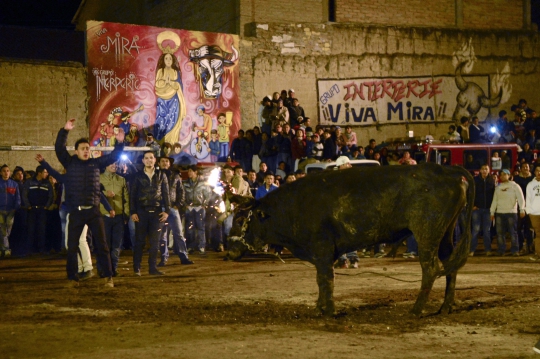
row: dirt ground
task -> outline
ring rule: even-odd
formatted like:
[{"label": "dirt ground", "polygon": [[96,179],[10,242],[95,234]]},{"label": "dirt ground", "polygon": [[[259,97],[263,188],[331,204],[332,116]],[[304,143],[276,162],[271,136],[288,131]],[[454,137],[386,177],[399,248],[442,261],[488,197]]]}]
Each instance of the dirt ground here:
[{"label": "dirt ground", "polygon": [[333,318],[322,317],[314,309],[318,291],[313,267],[288,255],[283,256],[285,263],[270,255],[249,256],[240,262],[223,261],[224,253],[209,253],[204,256],[191,256],[196,265],[184,266],[173,256],[165,268],[166,276],[157,278],[145,275],[146,263],[141,277],[134,277],[131,268],[131,250],[122,253],[121,277],[115,278],[115,289],[104,289],[102,279],[95,277],[82,283],[79,289],[66,288],[65,258],[58,256],[0,260],[0,358],[250,358],[530,358],[537,357],[532,348],[540,338],[540,264],[529,261],[528,257],[472,257],[458,275],[455,312],[447,316],[433,315],[442,303],[444,278],[437,279],[424,315],[419,319],[409,314],[420,286],[420,267],[417,259],[366,258],[361,260],[360,269],[336,269],[335,299],[339,314]]}]

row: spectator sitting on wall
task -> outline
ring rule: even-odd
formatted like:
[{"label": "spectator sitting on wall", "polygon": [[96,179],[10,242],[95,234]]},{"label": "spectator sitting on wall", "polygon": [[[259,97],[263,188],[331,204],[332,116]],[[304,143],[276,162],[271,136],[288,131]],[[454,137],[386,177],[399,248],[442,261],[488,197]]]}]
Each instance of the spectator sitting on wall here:
[{"label": "spectator sitting on wall", "polygon": [[[305,114],[304,109],[300,106],[299,101],[297,98],[293,98],[292,103],[288,106],[287,106],[289,113],[289,118],[292,129],[301,124],[300,118],[304,119],[305,118]],[[303,121],[302,124],[304,124]]]},{"label": "spectator sitting on wall", "polygon": [[486,141],[482,138],[485,133],[483,126],[479,125],[479,119],[476,115],[472,117],[472,122],[469,127],[469,137],[470,143],[483,143]]},{"label": "spectator sitting on wall", "polygon": [[448,140],[451,142],[461,142],[461,137],[459,133],[457,132],[456,127],[455,125],[451,125],[450,124],[448,133],[447,133],[449,137]]},{"label": "spectator sitting on wall", "polygon": [[461,125],[457,128],[457,131],[460,135],[462,143],[466,143],[470,142],[469,139],[469,120],[466,116],[462,117],[460,121]]}]

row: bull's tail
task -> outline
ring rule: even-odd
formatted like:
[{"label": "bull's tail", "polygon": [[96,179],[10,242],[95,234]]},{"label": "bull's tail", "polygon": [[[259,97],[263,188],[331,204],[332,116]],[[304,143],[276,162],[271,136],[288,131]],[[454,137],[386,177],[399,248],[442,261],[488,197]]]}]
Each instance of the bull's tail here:
[{"label": "bull's tail", "polygon": [[438,276],[446,276],[462,267],[466,263],[470,249],[471,241],[472,240],[471,227],[472,213],[474,204],[475,190],[474,180],[470,172],[463,170],[463,180],[466,180],[467,184],[467,201],[465,209],[461,211],[457,218],[462,231],[461,238],[447,260],[443,260],[443,268]]}]

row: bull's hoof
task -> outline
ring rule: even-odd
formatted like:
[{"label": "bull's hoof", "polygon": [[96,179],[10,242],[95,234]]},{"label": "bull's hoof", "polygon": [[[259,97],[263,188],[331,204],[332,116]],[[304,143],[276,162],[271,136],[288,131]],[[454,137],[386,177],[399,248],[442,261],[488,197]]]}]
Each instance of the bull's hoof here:
[{"label": "bull's hoof", "polygon": [[453,307],[452,305],[448,305],[443,303],[443,304],[437,313],[437,314],[442,315],[448,315],[452,313],[453,311]]},{"label": "bull's hoof", "polygon": [[423,311],[421,310],[423,309],[419,308],[413,307],[413,308],[409,313],[414,316],[416,317],[420,317],[421,316]]},{"label": "bull's hoof", "polygon": [[335,316],[336,314],[334,309],[333,308],[330,310],[324,309],[322,306],[318,305],[317,304],[315,311],[316,309],[316,312],[325,317],[331,318]]},{"label": "bull's hoof", "polygon": [[346,316],[349,314],[345,311],[340,311],[336,313],[333,316],[334,319],[338,319]]},{"label": "bull's hoof", "polygon": [[223,259],[223,261],[228,261],[229,259],[226,255]]}]

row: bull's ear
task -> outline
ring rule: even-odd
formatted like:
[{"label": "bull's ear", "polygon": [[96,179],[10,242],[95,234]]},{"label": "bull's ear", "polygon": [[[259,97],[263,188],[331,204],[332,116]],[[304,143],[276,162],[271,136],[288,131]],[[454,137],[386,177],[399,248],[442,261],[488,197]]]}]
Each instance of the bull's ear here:
[{"label": "bull's ear", "polygon": [[247,197],[235,194],[228,194],[227,196],[230,202],[238,205],[238,207],[243,208],[250,208],[256,203],[255,199],[251,197]]},{"label": "bull's ear", "polygon": [[270,215],[269,215],[265,212],[261,210],[256,210],[255,212],[257,216],[261,221],[270,218]]}]

